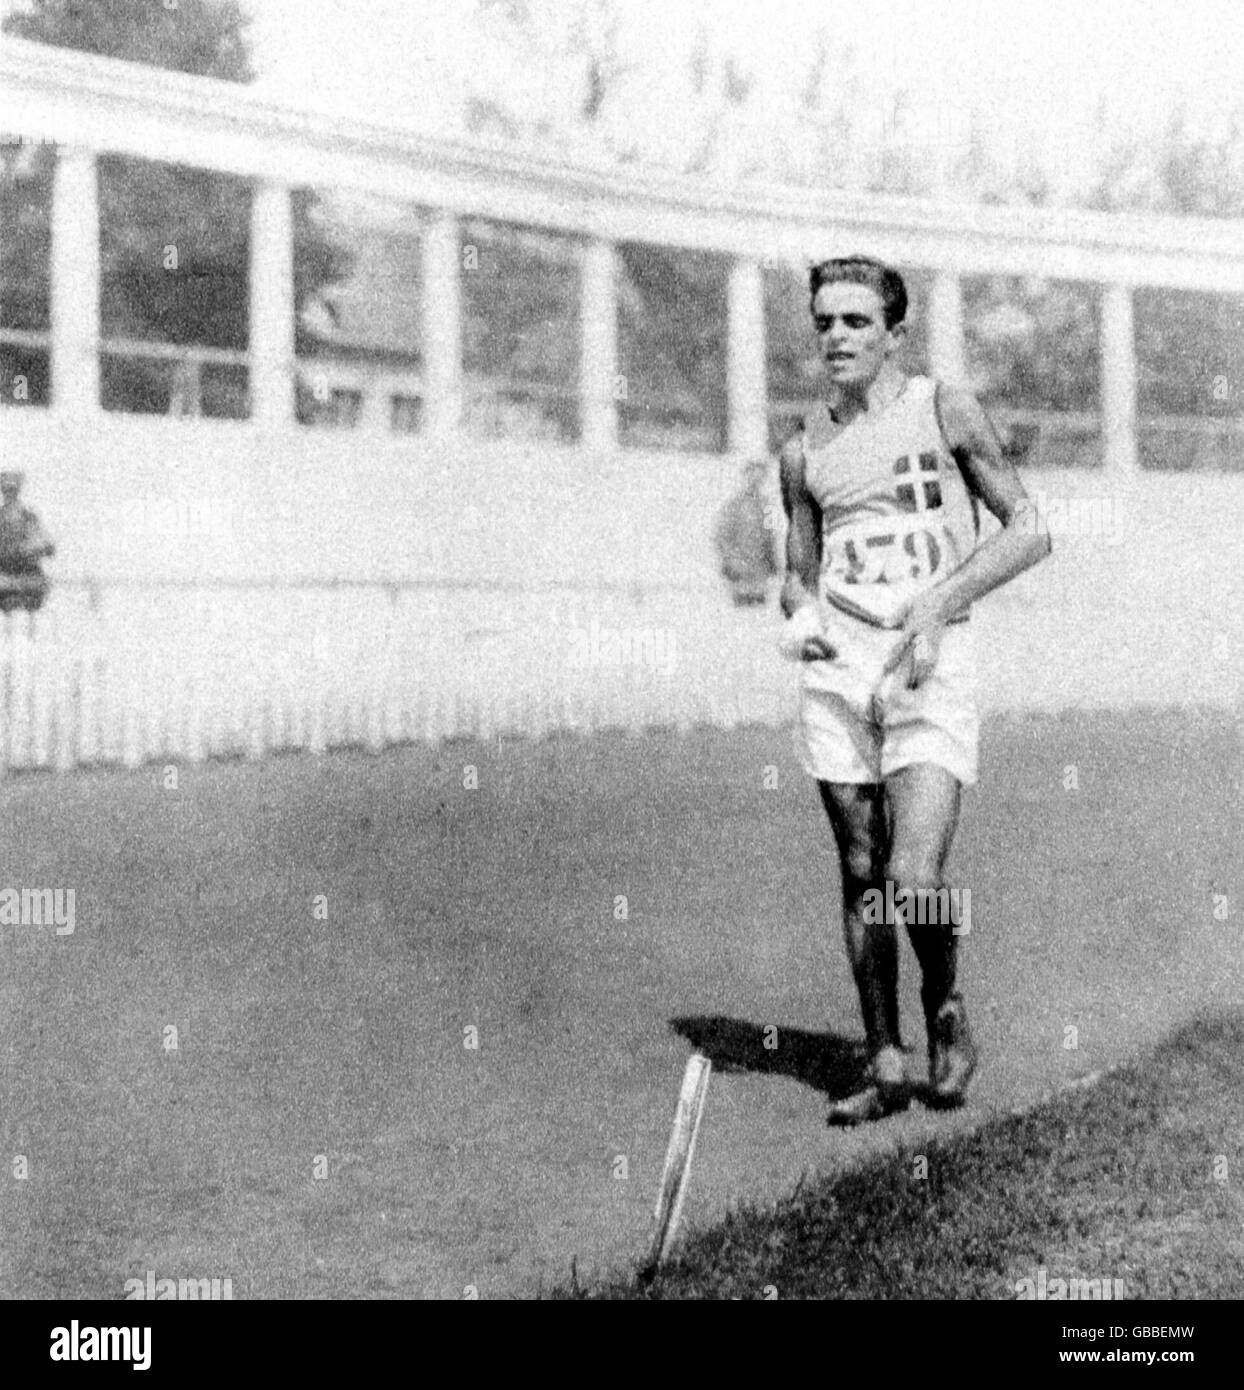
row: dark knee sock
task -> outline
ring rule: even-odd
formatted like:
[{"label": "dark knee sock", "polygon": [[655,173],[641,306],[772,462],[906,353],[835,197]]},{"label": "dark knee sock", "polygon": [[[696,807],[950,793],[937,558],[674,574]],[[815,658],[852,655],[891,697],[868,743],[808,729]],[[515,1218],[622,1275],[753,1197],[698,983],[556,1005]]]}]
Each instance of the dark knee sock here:
[{"label": "dark knee sock", "polygon": [[957,967],[957,940],[953,923],[917,923],[908,925],[908,934],[922,971],[921,997],[926,1017],[931,1019],[949,996],[955,991]]},{"label": "dark knee sock", "polygon": [[857,924],[856,944],[852,952],[853,973],[859,997],[869,1052],[872,1056],[884,1046],[901,1046],[899,1027],[897,993],[898,971],[897,936],[892,926],[884,923]]}]

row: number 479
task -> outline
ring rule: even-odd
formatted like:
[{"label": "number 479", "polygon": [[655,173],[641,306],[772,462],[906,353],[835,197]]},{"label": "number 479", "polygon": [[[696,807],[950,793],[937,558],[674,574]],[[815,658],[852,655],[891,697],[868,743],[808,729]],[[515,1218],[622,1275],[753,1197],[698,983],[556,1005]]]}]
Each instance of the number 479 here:
[{"label": "number 479", "polygon": [[907,579],[925,578],[936,572],[940,561],[940,548],[935,537],[927,530],[905,533],[901,547],[896,544],[898,537],[894,532],[864,537],[863,544],[865,553],[862,559],[854,539],[844,541],[844,554],[850,567],[844,579],[851,583],[892,583]]}]

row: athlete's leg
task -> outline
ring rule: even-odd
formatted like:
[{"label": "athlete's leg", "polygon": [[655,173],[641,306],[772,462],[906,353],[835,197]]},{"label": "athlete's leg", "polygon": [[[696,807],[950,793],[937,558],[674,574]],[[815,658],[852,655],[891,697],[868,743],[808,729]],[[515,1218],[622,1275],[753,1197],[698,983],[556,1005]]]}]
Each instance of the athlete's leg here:
[{"label": "athlete's leg", "polygon": [[[960,783],[947,769],[932,763],[916,763],[891,774],[885,785],[889,828],[888,849],[884,877],[892,883],[896,899],[902,891],[933,892],[943,887],[944,868],[958,820],[960,804]],[[915,911],[907,911],[906,927],[922,971],[926,1014],[934,1013],[955,985],[955,938],[952,921],[917,923]]]},{"label": "athlete's leg", "polygon": [[[860,1000],[869,1055],[874,1058],[884,1046],[900,1046],[897,997],[897,944],[893,923],[866,920],[864,894],[879,887],[885,857],[885,824],[883,787],[873,783],[854,784],[819,781],[818,788],[837,843],[841,870],[846,948]],[[885,916],[874,912],[869,917]]]},{"label": "athlete's leg", "polygon": [[[956,924],[949,911],[926,911],[921,923],[914,905],[922,894],[935,894],[944,887],[944,869],[959,816],[960,783],[950,771],[933,763],[914,763],[894,772],[886,781],[886,802],[890,831],[885,877],[893,883],[895,899],[904,904],[907,930],[922,970],[922,1001],[929,1030],[931,1072],[935,1091],[945,1099],[959,1099],[975,1066],[976,1055],[967,1030],[966,1019],[956,985],[957,947]],[[939,898],[924,898],[926,905],[946,905],[949,894]]]}]

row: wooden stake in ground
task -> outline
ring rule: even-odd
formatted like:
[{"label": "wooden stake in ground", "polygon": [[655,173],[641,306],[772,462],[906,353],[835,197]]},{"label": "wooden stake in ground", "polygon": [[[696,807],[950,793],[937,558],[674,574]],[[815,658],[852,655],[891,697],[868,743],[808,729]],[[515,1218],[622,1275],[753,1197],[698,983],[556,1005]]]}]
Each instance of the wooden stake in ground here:
[{"label": "wooden stake in ground", "polygon": [[711,1067],[709,1057],[697,1052],[687,1061],[655,1210],[655,1229],[649,1256],[641,1271],[642,1278],[651,1279],[665,1260],[673,1244],[681,1216],[695,1144],[704,1110]]}]

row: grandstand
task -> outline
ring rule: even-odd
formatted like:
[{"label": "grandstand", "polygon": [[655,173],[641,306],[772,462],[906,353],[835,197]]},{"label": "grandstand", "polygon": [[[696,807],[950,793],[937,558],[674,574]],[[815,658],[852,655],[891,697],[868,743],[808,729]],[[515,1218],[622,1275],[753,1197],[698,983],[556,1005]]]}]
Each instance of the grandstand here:
[{"label": "grandstand", "polygon": [[[1238,224],[979,206],[750,186],[743,192],[665,173],[569,166],[505,147],[459,143],[276,106],[243,87],[7,40],[0,51],[0,126],[10,202],[27,210],[32,276],[0,303],[3,463],[26,470],[26,495],[58,543],[52,599],[41,613],[0,618],[0,765],[14,768],[170,759],[577,728],[785,721],[794,708],[791,675],[774,657],[775,610],[735,611],[716,576],[711,524],[744,459],[770,452],[806,404],[810,389],[800,272],[806,258],[863,249],[909,271],[918,317],[911,364],[975,385],[996,413],[1055,529],[1055,560],[981,605],[986,710],[1231,702],[1237,698],[1244,640],[1240,515],[1244,497],[1244,241]],[[117,211],[138,160],[196,172],[215,192],[245,269],[203,282],[214,302],[236,305],[235,320],[191,342],[177,329],[137,336],[115,292],[135,254],[167,265],[167,228],[153,209],[150,245],[118,254]],[[302,247],[346,243],[352,267],[331,295],[301,294]],[[665,284],[678,286],[689,340],[656,342],[641,310]],[[1054,305],[1042,362],[1078,343],[1059,376],[1024,356],[1024,305]],[[1181,325],[1218,322],[1220,357],[1188,357]]]}]

